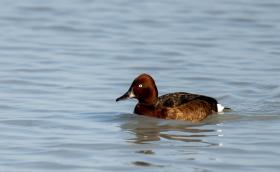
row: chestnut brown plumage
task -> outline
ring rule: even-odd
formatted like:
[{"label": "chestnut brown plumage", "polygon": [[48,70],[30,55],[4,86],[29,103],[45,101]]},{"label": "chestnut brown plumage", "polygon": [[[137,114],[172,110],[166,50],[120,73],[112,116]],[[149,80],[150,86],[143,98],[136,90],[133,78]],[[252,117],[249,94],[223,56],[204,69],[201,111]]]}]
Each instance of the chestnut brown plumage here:
[{"label": "chestnut brown plumage", "polygon": [[138,101],[137,105],[135,106],[134,113],[141,115],[149,116],[154,117],[166,119],[184,120],[191,121],[200,121],[204,119],[208,116],[212,114],[217,112],[217,100],[213,98],[207,96],[201,95],[182,92],[178,92],[166,94],[158,97],[158,91],[154,79],[150,75],[146,74],[141,74],[134,80],[129,89],[124,95],[116,99],[116,101],[122,100],[130,98],[136,98]]}]

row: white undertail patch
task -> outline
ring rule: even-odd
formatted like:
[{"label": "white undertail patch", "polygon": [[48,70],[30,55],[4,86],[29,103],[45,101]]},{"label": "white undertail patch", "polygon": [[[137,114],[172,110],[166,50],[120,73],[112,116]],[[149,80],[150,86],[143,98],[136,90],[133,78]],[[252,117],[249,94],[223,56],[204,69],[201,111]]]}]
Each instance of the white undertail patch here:
[{"label": "white undertail patch", "polygon": [[223,111],[225,107],[220,104],[217,104],[217,111],[219,112],[223,112]]}]

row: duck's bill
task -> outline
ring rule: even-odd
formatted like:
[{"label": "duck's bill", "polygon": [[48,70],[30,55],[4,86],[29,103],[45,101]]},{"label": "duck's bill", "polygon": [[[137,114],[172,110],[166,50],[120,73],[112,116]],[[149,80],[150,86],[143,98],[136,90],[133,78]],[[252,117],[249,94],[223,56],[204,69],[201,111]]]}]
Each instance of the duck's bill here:
[{"label": "duck's bill", "polygon": [[123,95],[116,99],[116,101],[119,101],[129,99],[136,97],[135,96],[133,92],[133,90],[130,90],[128,91]]}]

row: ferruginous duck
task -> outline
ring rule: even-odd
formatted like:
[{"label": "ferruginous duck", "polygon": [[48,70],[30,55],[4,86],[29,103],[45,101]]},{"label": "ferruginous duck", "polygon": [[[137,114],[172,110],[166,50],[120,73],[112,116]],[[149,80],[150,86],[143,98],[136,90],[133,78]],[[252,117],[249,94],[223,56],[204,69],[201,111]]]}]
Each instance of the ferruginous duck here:
[{"label": "ferruginous duck", "polygon": [[138,101],[137,105],[135,106],[134,113],[147,116],[160,118],[165,119],[181,120],[192,121],[200,121],[204,119],[208,116],[217,112],[221,112],[225,109],[222,105],[218,104],[217,100],[211,97],[206,96],[197,94],[193,94],[184,92],[179,92],[171,93],[160,96],[158,96],[158,91],[154,79],[150,75],[146,74],[141,74],[133,81],[130,87],[126,93],[120,97],[115,100],[118,101],[133,98],[137,99]]}]

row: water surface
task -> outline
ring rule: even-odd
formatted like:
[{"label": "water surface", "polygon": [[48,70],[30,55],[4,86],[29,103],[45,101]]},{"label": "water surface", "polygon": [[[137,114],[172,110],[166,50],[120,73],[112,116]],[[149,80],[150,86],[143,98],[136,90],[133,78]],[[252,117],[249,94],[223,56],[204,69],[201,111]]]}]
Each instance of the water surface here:
[{"label": "water surface", "polygon": [[[12,1],[2,0],[0,14],[0,119],[0,171],[143,171],[255,171],[279,171],[280,97],[280,14],[280,2],[275,0],[224,1],[220,0],[197,2],[180,0],[150,1],[146,0],[140,1],[125,0],[113,1],[67,0],[38,2],[34,0]],[[136,100],[115,103],[115,99],[127,90],[134,77],[143,72],[151,74],[155,78],[160,94],[178,91],[185,91],[208,95],[216,98],[220,103],[231,107],[233,111],[211,117],[200,123],[193,123],[181,121],[170,121],[138,116],[132,113]]]}]

